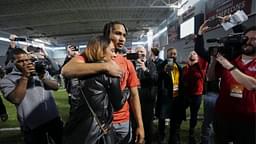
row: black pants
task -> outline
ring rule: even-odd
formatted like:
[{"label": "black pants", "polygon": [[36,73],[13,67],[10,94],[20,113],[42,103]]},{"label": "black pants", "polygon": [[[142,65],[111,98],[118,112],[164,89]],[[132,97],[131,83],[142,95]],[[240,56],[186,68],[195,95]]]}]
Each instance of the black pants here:
[{"label": "black pants", "polygon": [[154,117],[153,111],[154,105],[153,103],[149,103],[141,102],[142,106],[141,108],[142,110],[142,115],[144,128],[145,134],[145,142],[146,140],[145,144],[150,144],[152,143],[153,131],[152,125],[153,121],[153,115]]},{"label": "black pants", "polygon": [[32,130],[27,128],[23,129],[24,136],[24,140],[26,144],[48,144],[49,141],[53,140],[55,144],[62,144],[63,123],[60,119],[59,116],[58,118],[56,118]]},{"label": "black pants", "polygon": [[215,114],[215,117],[213,125],[216,136],[215,144],[227,144],[228,142],[232,142],[235,144],[256,144],[256,115],[253,116],[249,118],[245,118],[245,116],[238,114],[240,113],[234,114],[236,115],[235,117],[231,116],[227,116],[230,114],[226,113],[228,114]]},{"label": "black pants", "polygon": [[196,95],[192,95],[194,96],[189,96],[188,101],[188,107],[190,107],[190,120],[189,125],[190,133],[191,137],[194,133],[194,128],[196,127],[197,121],[198,112],[200,108],[202,97],[203,96]]},{"label": "black pants", "polygon": [[183,120],[185,120],[186,114],[184,104],[185,103],[183,98],[178,96],[176,97],[174,97],[173,96],[171,106],[172,104],[171,112],[171,116],[170,114],[171,119],[170,123],[169,140],[169,144],[180,144],[180,127]]}]

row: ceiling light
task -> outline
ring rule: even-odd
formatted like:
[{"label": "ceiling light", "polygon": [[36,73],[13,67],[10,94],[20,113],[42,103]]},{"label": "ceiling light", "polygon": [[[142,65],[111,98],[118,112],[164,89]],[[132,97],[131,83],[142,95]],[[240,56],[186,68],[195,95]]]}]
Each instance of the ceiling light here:
[{"label": "ceiling light", "polygon": [[0,41],[10,42],[10,40],[8,38],[0,37]]}]

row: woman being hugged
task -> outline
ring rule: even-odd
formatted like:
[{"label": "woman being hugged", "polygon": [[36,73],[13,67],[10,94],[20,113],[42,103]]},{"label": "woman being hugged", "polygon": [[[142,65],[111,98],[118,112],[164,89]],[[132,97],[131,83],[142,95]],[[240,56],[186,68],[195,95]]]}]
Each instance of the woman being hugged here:
[{"label": "woman being hugged", "polygon": [[[119,110],[122,106],[125,100],[121,93],[119,78],[109,76],[108,74],[100,73],[80,78],[79,83],[80,88],[76,88],[79,90],[76,101],[76,106],[73,111],[66,125],[64,136],[64,143],[69,144],[107,144],[114,144],[118,142],[114,138],[115,133],[113,129],[112,122],[113,117],[112,115],[113,111]],[[113,43],[110,39],[107,39],[102,36],[97,37],[93,38],[88,42],[87,47],[81,57],[82,58],[86,58],[86,63],[99,63],[108,62],[112,60],[116,57],[115,50]],[[103,131],[107,132],[108,134],[104,136]]]}]

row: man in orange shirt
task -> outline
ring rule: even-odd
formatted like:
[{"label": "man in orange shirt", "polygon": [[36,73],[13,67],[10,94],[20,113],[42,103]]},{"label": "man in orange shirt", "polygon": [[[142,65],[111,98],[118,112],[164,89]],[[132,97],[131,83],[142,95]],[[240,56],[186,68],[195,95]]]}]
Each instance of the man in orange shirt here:
[{"label": "man in orange shirt", "polygon": [[[62,70],[62,74],[67,77],[81,77],[86,75],[93,74],[101,72],[105,72],[110,74],[114,76],[120,76],[120,81],[121,89],[124,90],[128,88],[130,90],[131,96],[127,100],[122,109],[114,113],[114,118],[113,123],[116,130],[119,135],[124,139],[130,140],[131,126],[129,120],[130,117],[129,108],[130,105],[137,123],[137,128],[135,133],[136,137],[135,143],[144,143],[144,130],[141,113],[141,108],[140,103],[137,86],[139,85],[139,81],[137,77],[136,72],[131,62],[122,56],[123,47],[125,43],[127,30],[124,24],[116,21],[117,22],[111,22],[106,24],[104,28],[104,36],[110,38],[114,43],[116,48],[117,54],[115,61],[111,61],[107,63],[102,63],[98,64],[90,63],[92,64],[85,63],[86,57],[81,58],[81,56],[72,59],[64,66]],[[128,143],[127,141],[123,143]],[[126,95],[129,96],[129,94]],[[129,100],[129,105],[128,103]]]}]

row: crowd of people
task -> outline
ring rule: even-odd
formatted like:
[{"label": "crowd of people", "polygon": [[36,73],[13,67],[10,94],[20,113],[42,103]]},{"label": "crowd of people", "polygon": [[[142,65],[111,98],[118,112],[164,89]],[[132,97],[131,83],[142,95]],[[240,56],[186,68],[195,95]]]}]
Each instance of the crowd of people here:
[{"label": "crowd of people", "polygon": [[[165,61],[159,58],[159,48],[153,48],[149,51],[143,46],[135,47],[136,58],[129,59],[124,47],[128,30],[123,22],[115,21],[105,24],[102,36],[93,37],[88,43],[87,47],[83,52],[79,53],[77,48],[71,44],[67,48],[68,54],[61,68],[57,68],[47,56],[43,55],[34,60],[34,56],[39,50],[31,49],[23,50],[11,44],[8,50],[8,57],[6,63],[7,70],[5,76],[1,77],[0,88],[5,98],[16,106],[18,119],[20,123],[21,130],[24,135],[25,144],[41,144],[52,143],[59,144],[63,143],[68,144],[132,144],[153,143],[153,122],[155,115],[158,120],[157,141],[160,144],[166,143],[167,138],[169,144],[181,144],[180,129],[183,121],[187,119],[185,110],[190,109],[190,114],[188,136],[188,144],[194,144],[198,143],[205,144],[215,143],[220,144],[232,143],[237,144],[256,144],[256,138],[256,31],[256,27],[251,27],[243,32],[247,39],[241,46],[242,51],[235,59],[228,59],[215,49],[205,50],[203,35],[209,28],[206,20],[201,26],[195,37],[195,49],[189,53],[186,65],[177,62],[178,48],[167,48]],[[69,98],[70,109],[68,121],[63,125],[51,90],[58,90],[59,82],[51,77],[57,73],[61,73],[65,80],[65,85]],[[195,128],[197,124],[198,113],[202,100],[204,98],[204,117],[202,126],[201,141],[195,139]],[[0,116],[3,121],[8,118],[6,110],[0,107],[1,112]],[[166,136],[166,119],[170,119],[169,130],[169,136]],[[39,59],[46,61],[42,64],[38,64]],[[224,22],[228,17],[222,17]]]}]

